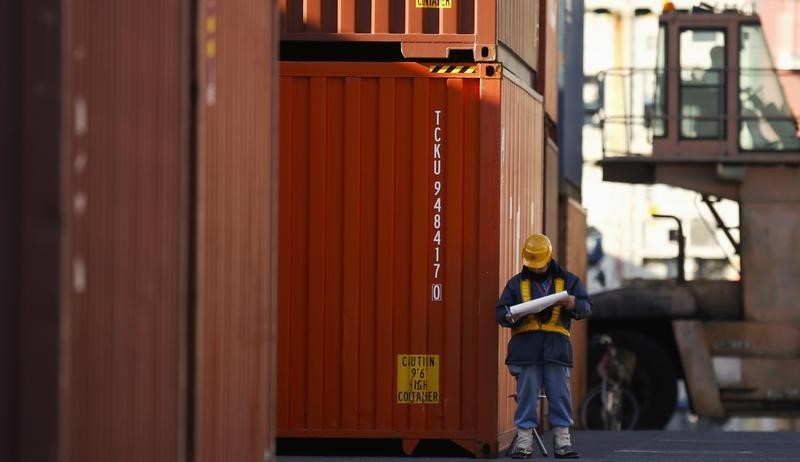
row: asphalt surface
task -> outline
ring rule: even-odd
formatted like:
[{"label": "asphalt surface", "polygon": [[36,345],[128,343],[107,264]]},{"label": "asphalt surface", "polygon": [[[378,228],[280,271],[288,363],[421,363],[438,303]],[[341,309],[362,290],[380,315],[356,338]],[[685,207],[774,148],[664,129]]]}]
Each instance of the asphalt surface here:
[{"label": "asphalt surface", "polygon": [[[800,461],[800,433],[790,432],[657,431],[602,432],[598,431],[576,431],[573,436],[573,445],[584,461],[694,461],[711,462]],[[311,461],[338,462],[374,461],[383,462],[419,461],[434,462],[475,460],[457,447],[444,444],[429,446],[421,445],[418,449],[419,455],[404,457],[396,440],[376,441],[366,447],[359,442],[351,442],[341,447],[321,439],[310,442],[301,441],[296,445],[281,444],[279,439],[277,462],[307,462]],[[546,433],[542,437],[550,456],[545,458],[537,448],[533,460],[552,459],[552,434]],[[501,459],[512,460],[504,455]]]}]

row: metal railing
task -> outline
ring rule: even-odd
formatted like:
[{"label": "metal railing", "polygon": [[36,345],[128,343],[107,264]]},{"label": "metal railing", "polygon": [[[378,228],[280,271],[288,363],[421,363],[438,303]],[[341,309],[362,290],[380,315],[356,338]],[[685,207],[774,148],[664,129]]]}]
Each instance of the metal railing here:
[{"label": "metal railing", "polygon": [[[787,104],[782,87],[777,83],[787,77],[796,79],[800,87],[800,75],[797,71],[760,68],[718,70],[687,68],[615,68],[599,73],[596,77],[599,99],[590,110],[591,122],[601,130],[602,156],[646,156],[652,154],[653,141],[656,136],[678,137],[688,139],[718,140],[721,152],[725,150],[728,136],[738,137],[740,152],[797,152],[800,148],[797,131],[800,119],[792,114],[792,108]],[[752,85],[739,92],[738,113],[733,115],[727,105],[727,86],[724,79],[717,80],[719,84],[696,83],[684,78],[679,87],[696,95],[704,89],[709,89],[708,94],[716,94],[717,109],[704,114],[687,112],[693,105],[679,100],[679,113],[666,113],[667,100],[666,77],[677,78],[684,72],[692,71],[723,74],[735,71],[737,85],[747,78],[756,82],[763,81],[767,88]],[[736,120],[737,133],[727,133],[728,120],[733,116]],[[667,126],[677,126],[680,133],[666,133]],[[697,128],[705,125],[706,136],[698,135]],[[800,96],[795,102],[800,110]],[[766,98],[760,93],[768,93]]]}]

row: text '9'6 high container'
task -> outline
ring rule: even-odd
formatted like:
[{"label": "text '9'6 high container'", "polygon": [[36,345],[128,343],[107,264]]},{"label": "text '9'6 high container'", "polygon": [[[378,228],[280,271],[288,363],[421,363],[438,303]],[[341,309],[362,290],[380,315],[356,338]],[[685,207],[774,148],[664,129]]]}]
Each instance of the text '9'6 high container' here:
[{"label": "text '9'6 high container'", "polygon": [[478,456],[495,456],[513,437],[514,383],[502,370],[508,334],[495,323],[495,305],[504,283],[520,269],[519,249],[528,233],[543,231],[543,112],[541,96],[523,86],[498,64],[436,65],[401,63],[283,62],[280,69],[279,337],[277,435],[283,437],[400,438],[408,454],[422,439],[451,439]]},{"label": "text '9'6 high container'", "polygon": [[539,36],[540,0],[386,0],[374,1],[352,0],[279,0],[281,19],[281,42],[325,42],[329,45],[344,42],[398,44],[403,59],[448,58],[453,51],[466,51],[469,55],[461,58],[470,61],[505,61],[504,56],[521,60],[536,71],[538,58]]}]

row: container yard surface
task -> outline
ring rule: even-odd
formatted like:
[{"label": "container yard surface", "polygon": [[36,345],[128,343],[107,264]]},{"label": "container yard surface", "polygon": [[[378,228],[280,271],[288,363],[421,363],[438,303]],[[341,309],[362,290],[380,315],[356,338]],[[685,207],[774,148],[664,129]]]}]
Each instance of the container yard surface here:
[{"label": "container yard surface", "polygon": [[[800,436],[795,432],[734,432],[712,431],[638,431],[616,432],[594,431],[577,431],[572,435],[582,461],[681,462],[715,462],[796,461],[800,445]],[[331,447],[321,444],[316,452],[279,452],[277,462],[347,462],[360,461],[401,462],[405,461],[430,462],[464,461],[476,459],[449,449],[436,448],[420,451],[412,457],[403,457],[399,450],[388,445],[366,451],[356,452],[352,446],[348,449]],[[555,460],[552,455],[552,434],[546,431],[542,438],[550,456],[545,458],[537,448],[531,460]],[[517,460],[502,454],[498,458],[504,460]]]},{"label": "container yard surface", "polygon": [[503,365],[507,332],[500,333],[494,318],[495,303],[503,283],[520,268],[517,253],[525,236],[543,227],[543,109],[540,95],[516,83],[498,64],[426,65],[411,63],[280,63],[280,159],[279,282],[278,437],[401,438],[408,452],[422,439],[452,439],[476,454],[491,455],[510,440],[513,384]]}]

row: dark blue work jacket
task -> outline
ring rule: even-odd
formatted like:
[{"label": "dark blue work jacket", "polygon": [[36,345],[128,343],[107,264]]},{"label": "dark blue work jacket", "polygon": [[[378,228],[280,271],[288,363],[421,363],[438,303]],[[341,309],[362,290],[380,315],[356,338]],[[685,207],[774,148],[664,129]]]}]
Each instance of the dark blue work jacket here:
[{"label": "dark blue work jacket", "polygon": [[[535,281],[532,271],[525,267],[508,281],[496,305],[496,320],[501,326],[512,328],[513,334],[508,344],[506,364],[521,365],[555,363],[571,367],[573,363],[572,348],[568,332],[570,327],[571,319],[583,319],[591,314],[592,306],[587,293],[579,278],[560,266],[552,259],[547,271],[548,277],[542,284]],[[554,313],[555,307],[549,307],[540,313],[528,315],[512,324],[505,319],[509,307],[524,302],[523,293],[526,289],[531,300],[555,293],[558,279],[563,281],[563,290],[576,297],[575,311],[560,309]]]}]

